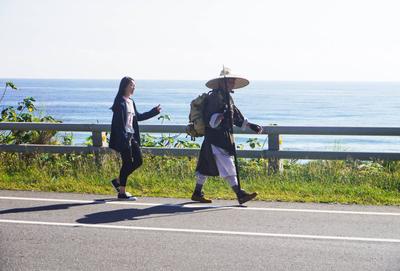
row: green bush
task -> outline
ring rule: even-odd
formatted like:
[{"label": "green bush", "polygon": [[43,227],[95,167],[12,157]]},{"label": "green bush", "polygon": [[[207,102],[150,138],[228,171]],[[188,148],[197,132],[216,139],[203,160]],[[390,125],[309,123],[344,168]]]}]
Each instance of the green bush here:
[{"label": "green bush", "polygon": [[[32,97],[26,97],[16,106],[2,106],[0,122],[43,122],[60,123],[61,121],[55,119],[49,115],[42,116],[35,105],[36,100]],[[18,131],[14,130],[12,131],[0,131],[0,144],[22,144],[26,143],[35,144],[58,144],[57,140],[55,139],[56,131]],[[8,89],[17,90],[17,87],[11,82],[6,82],[4,90],[0,100],[0,106]]]}]

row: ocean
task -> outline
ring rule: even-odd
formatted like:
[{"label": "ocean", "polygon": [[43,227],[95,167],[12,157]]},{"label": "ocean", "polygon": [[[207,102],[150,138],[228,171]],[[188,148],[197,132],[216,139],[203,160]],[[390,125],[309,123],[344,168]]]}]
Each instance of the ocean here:
[{"label": "ocean", "polygon": [[[324,126],[341,126],[396,127],[400,126],[400,82],[315,82],[253,81],[247,88],[236,90],[233,96],[236,105],[250,121],[263,125]],[[51,115],[65,123],[110,123],[112,115],[110,108],[118,88],[119,80],[41,79],[0,79],[0,86],[4,86],[6,81],[12,81],[18,87],[18,91],[8,90],[0,108],[9,105],[15,105],[25,97],[30,96],[35,97],[37,106],[43,113]],[[137,85],[134,98],[139,111],[146,111],[159,104],[163,107],[162,114],[168,114],[171,119],[164,124],[187,124],[190,105],[190,101],[208,89],[204,85],[205,81],[136,80]],[[331,150],[400,152],[400,141],[398,137],[323,136],[303,136],[283,135],[281,147],[286,150]],[[74,144],[82,144],[89,133],[74,133]],[[266,137],[253,135],[241,136],[237,135],[238,144],[245,142],[249,138],[258,137],[262,144]],[[160,120],[154,118],[141,124],[161,124]]]}]

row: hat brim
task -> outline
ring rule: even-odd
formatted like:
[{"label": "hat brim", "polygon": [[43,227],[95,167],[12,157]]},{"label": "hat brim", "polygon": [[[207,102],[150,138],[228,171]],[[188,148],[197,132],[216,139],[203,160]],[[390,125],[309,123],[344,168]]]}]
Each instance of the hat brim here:
[{"label": "hat brim", "polygon": [[219,81],[225,79],[223,78],[232,79],[230,78],[235,79],[235,83],[233,89],[237,89],[242,88],[248,85],[249,85],[249,80],[246,79],[238,76],[232,75],[227,75],[226,77],[222,76],[209,80],[206,84],[207,87],[211,89],[218,89],[219,87]]}]

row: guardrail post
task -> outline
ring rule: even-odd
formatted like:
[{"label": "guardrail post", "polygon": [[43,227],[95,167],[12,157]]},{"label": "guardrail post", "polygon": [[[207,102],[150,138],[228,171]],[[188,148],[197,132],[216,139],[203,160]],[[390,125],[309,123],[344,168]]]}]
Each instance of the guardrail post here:
[{"label": "guardrail post", "polygon": [[[103,147],[102,132],[100,131],[92,131],[92,139],[93,147]],[[95,152],[95,160],[98,165],[101,165],[101,154],[97,152]]]},{"label": "guardrail post", "polygon": [[92,138],[93,146],[96,147],[103,147],[102,132],[100,131],[92,131]]},{"label": "guardrail post", "polygon": [[[281,162],[279,158],[269,158],[268,161],[268,174],[271,174],[279,172],[284,169],[281,166]],[[271,151],[279,151],[280,147],[279,140],[279,134],[269,134],[268,137],[268,150]]]}]

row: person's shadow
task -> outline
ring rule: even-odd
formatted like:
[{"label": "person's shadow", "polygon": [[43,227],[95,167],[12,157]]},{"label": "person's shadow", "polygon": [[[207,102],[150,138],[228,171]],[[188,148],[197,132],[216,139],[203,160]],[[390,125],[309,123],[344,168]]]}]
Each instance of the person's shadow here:
[{"label": "person's shadow", "polygon": [[[201,211],[214,211],[223,210],[223,207],[209,206],[193,207],[187,206],[191,204],[196,204],[196,202],[186,202],[178,204],[166,204],[158,205],[143,209],[127,208],[116,210],[100,212],[84,215],[86,216],[75,221],[79,223],[95,224],[102,223],[109,223],[127,220],[138,220],[180,215],[191,214]],[[97,199],[93,201],[81,203],[66,203],[20,208],[15,208],[3,210],[0,210],[0,215],[5,214],[22,213],[39,212],[63,210],[73,207],[77,207],[91,205],[104,204],[114,200],[112,199]]]},{"label": "person's shadow", "polygon": [[143,209],[123,209],[101,212],[89,214],[82,218],[75,221],[79,223],[90,224],[110,223],[119,221],[134,220],[140,220],[147,219],[164,217],[169,216],[174,216],[187,214],[191,214],[195,213],[199,211],[213,211],[222,210],[222,208],[217,207],[213,206],[197,207],[185,207],[189,202],[185,203],[179,204],[169,204],[159,205]]},{"label": "person's shadow", "polygon": [[103,200],[99,199],[100,200],[94,200],[93,202],[83,203],[69,203],[55,204],[40,206],[29,207],[21,208],[15,208],[3,210],[0,210],[0,215],[3,214],[21,213],[28,212],[48,211],[52,211],[68,209],[72,207],[76,207],[88,205],[101,204],[103,204],[107,201]]}]

